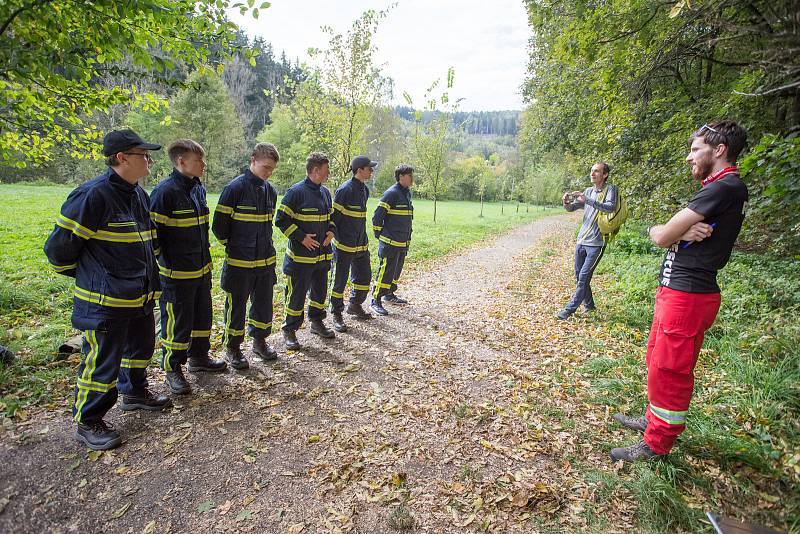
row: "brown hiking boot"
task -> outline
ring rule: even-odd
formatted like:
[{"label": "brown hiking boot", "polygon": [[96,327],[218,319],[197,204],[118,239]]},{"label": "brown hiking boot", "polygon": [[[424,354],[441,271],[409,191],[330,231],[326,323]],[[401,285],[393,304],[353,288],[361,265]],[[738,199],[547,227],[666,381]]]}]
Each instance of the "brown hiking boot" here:
[{"label": "brown hiking boot", "polygon": [[646,431],[647,424],[647,420],[645,416],[635,417],[628,416],[620,413],[617,413],[612,416],[613,419],[623,426],[643,433]]},{"label": "brown hiking boot", "polygon": [[290,330],[282,329],[282,334],[285,342],[286,350],[297,350],[301,349],[301,345],[297,340],[295,331]]},{"label": "brown hiking boot", "polygon": [[237,370],[245,370],[249,368],[249,363],[242,352],[239,346],[235,347],[226,347],[225,351],[226,353],[226,358],[231,367]]},{"label": "brown hiking boot", "polygon": [[347,331],[347,326],[344,321],[341,313],[337,313],[333,312],[332,317],[333,327],[336,332],[343,333]]},{"label": "brown hiking boot", "polygon": [[626,462],[633,462],[643,460],[649,460],[656,457],[665,455],[659,455],[652,451],[648,445],[643,440],[628,447],[614,448],[610,451],[610,456],[613,461],[622,460]]},{"label": "brown hiking boot", "polygon": [[173,394],[182,395],[191,393],[191,387],[184,375],[181,367],[177,366],[173,371],[167,371],[165,375],[165,381]]},{"label": "brown hiking boot", "polygon": [[274,348],[267,344],[265,338],[259,338],[253,338],[253,342],[252,349],[253,353],[260,357],[263,361],[271,361],[277,359],[277,353]]},{"label": "brown hiking boot", "polygon": [[188,371],[193,373],[204,372],[208,372],[212,373],[223,372],[227,370],[227,366],[226,362],[220,359],[211,358],[207,353],[206,355],[199,357],[190,357],[188,360]]},{"label": "brown hiking boot", "polygon": [[373,315],[362,308],[362,304],[350,302],[345,310],[346,314],[353,316],[358,319],[365,320],[372,319]]},{"label": "brown hiking boot", "polygon": [[321,319],[315,319],[310,321],[309,328],[310,332],[323,338],[330,339],[335,338],[335,334],[333,330],[329,329]]},{"label": "brown hiking boot", "polygon": [[129,395],[123,395],[121,400],[120,409],[124,411],[144,410],[153,411],[159,411],[172,406],[172,401],[165,395],[161,395],[153,392],[146,387],[140,391]]}]

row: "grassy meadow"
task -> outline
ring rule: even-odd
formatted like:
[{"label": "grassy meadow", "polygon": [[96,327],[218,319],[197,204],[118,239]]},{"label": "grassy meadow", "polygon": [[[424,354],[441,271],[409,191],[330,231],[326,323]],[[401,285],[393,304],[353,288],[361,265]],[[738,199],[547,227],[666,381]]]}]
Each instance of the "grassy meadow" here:
[{"label": "grassy meadow", "polygon": [[[800,533],[800,349],[800,324],[797,319],[800,314],[800,259],[781,258],[759,253],[736,251],[718,278],[722,291],[722,304],[716,322],[707,333],[696,370],[695,391],[685,433],[679,438],[677,452],[663,461],[637,465],[630,480],[614,476],[604,482],[610,487],[625,485],[639,501],[639,518],[644,532],[711,531],[702,512],[710,508],[763,524],[783,522],[787,532]],[[634,224],[628,224],[600,263],[596,274],[602,293],[602,315],[591,319],[609,325],[610,341],[585,340],[585,350],[598,354],[586,362],[582,371],[592,384],[593,394],[588,403],[614,407],[633,414],[643,413],[646,402],[646,373],[643,357],[652,316],[662,251],[654,248]],[[617,356],[603,354],[613,348]]]},{"label": "grassy meadow", "polygon": [[[11,415],[32,405],[63,405],[67,398],[61,394],[71,383],[76,359],[58,360],[57,346],[75,333],[70,325],[73,279],[59,275],[51,270],[41,249],[62,204],[72,187],[50,185],[0,185],[0,333],[0,343],[9,346],[19,356],[13,365],[0,366],[0,414]],[[522,206],[517,210],[516,205],[485,204],[483,217],[479,219],[480,205],[474,202],[438,202],[437,223],[433,223],[433,202],[415,198],[414,230],[407,265],[412,268],[494,237],[514,226],[561,211]],[[222,296],[217,284],[224,254],[224,248],[212,237],[212,255],[214,259],[214,328],[217,333],[222,320]],[[284,276],[279,274],[275,294],[276,324],[282,319]],[[276,229],[274,238],[280,267],[287,239]],[[371,239],[370,246],[374,267],[377,262],[377,240]],[[212,213],[219,195],[209,194],[208,200]],[[212,347],[219,348],[219,335],[212,337]],[[371,212],[377,204],[377,199],[371,198],[369,207]]]}]

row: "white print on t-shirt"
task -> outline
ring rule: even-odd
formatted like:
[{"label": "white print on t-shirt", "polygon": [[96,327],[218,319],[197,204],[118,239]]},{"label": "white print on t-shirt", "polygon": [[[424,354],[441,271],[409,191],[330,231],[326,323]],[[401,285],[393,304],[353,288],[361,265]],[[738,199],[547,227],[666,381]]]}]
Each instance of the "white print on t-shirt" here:
[{"label": "white print on t-shirt", "polygon": [[670,248],[665,256],[663,264],[662,274],[661,285],[668,287],[671,279],[672,268],[676,253],[678,252],[678,247],[679,243],[674,243]]}]

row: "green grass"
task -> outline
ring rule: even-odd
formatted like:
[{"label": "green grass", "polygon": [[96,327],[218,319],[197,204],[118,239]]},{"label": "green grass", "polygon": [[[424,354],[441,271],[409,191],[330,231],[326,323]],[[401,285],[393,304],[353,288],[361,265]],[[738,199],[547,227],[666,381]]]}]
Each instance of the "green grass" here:
[{"label": "green grass", "polygon": [[[706,495],[715,511],[763,524],[776,524],[776,517],[789,532],[800,533],[800,337],[800,260],[735,251],[728,266],[718,275],[722,293],[722,306],[714,326],[708,331],[696,370],[695,392],[685,433],[680,437],[675,452],[666,459],[637,467],[628,488],[638,500],[640,523],[645,532],[674,532],[680,529],[695,532],[711,532],[701,510],[689,505],[687,495]],[[650,324],[657,285],[656,278],[662,255],[634,228],[629,228],[610,246],[596,273],[612,280],[601,298],[602,313],[591,319],[613,325],[613,332],[627,350],[618,359],[596,358],[586,363],[582,370],[592,379],[594,403],[633,413],[642,413],[646,400],[646,375],[642,359]]]},{"label": "green grass", "polygon": [[[56,274],[50,269],[41,247],[52,228],[61,205],[72,188],[52,185],[0,185],[0,286],[0,342],[19,354],[13,365],[0,366],[0,413],[12,414],[25,406],[53,403],[64,404],[67,398],[62,394],[71,382],[74,362],[56,360],[57,345],[74,333],[70,323],[72,279]],[[516,205],[485,204],[483,217],[479,219],[480,204],[471,202],[438,202],[437,221],[433,223],[433,202],[415,198],[414,232],[407,262],[408,267],[433,262],[449,253],[456,253],[472,245],[494,237],[519,224],[562,211],[522,206],[517,214]],[[217,284],[225,250],[212,237],[212,255],[215,261],[214,283],[215,323],[221,323],[222,299]],[[276,321],[281,318],[284,277],[280,273],[275,297]],[[280,267],[287,239],[276,230],[274,238]],[[374,269],[377,263],[377,241],[371,238],[370,245]],[[219,196],[211,193],[208,199],[212,212]],[[375,208],[378,199],[372,198],[369,205],[370,212]]]}]

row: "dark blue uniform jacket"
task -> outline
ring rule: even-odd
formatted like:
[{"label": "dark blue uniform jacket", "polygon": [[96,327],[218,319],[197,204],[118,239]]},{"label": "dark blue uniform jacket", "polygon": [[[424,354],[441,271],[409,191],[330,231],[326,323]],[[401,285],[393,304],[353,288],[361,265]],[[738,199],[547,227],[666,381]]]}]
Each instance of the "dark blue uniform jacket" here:
[{"label": "dark blue uniform jacket", "polygon": [[103,174],[83,184],[72,191],[62,206],[54,228],[44,246],[44,251],[53,269],[60,274],[75,277],[72,323],[79,330],[103,329],[106,320],[137,317],[150,314],[160,294],[158,267],[156,260],[157,234],[150,217],[148,194],[138,185],[131,185],[110,169]]},{"label": "dark blue uniform jacket", "polygon": [[384,192],[376,209],[373,216],[373,229],[376,237],[382,242],[395,247],[409,247],[412,231],[413,209],[410,190],[396,183]]},{"label": "dark blue uniform jacket", "polygon": [[272,226],[277,199],[277,194],[273,186],[267,181],[263,180],[247,169],[244,173],[233,180],[224,188],[215,210],[212,227],[213,233],[226,248],[226,266],[247,270],[254,273],[267,271],[274,272],[274,267],[276,262]]},{"label": "dark blue uniform jacket", "polygon": [[[309,268],[322,268],[329,269],[332,256],[332,245],[322,246],[328,231],[333,231],[335,226],[331,220],[332,206],[330,191],[326,188],[316,184],[307,177],[288,189],[279,206],[275,221],[276,225],[289,239],[284,260],[284,273],[290,274],[298,269]],[[310,234],[321,244],[317,249],[307,250],[301,243],[306,234]]]},{"label": "dark blue uniform jacket", "polygon": [[205,189],[198,177],[189,177],[174,169],[170,176],[155,187],[151,194],[150,203],[150,215],[156,227],[159,239],[160,253],[158,258],[162,284],[166,285],[170,284],[191,285],[210,282],[212,267],[209,237],[209,210],[207,206]]},{"label": "dark blue uniform jacket", "polygon": [[366,229],[367,203],[369,192],[366,186],[359,180],[353,177],[338,188],[334,194],[332,220],[335,226],[335,239],[332,245],[341,251],[351,253],[359,252],[368,250],[368,241]]}]

